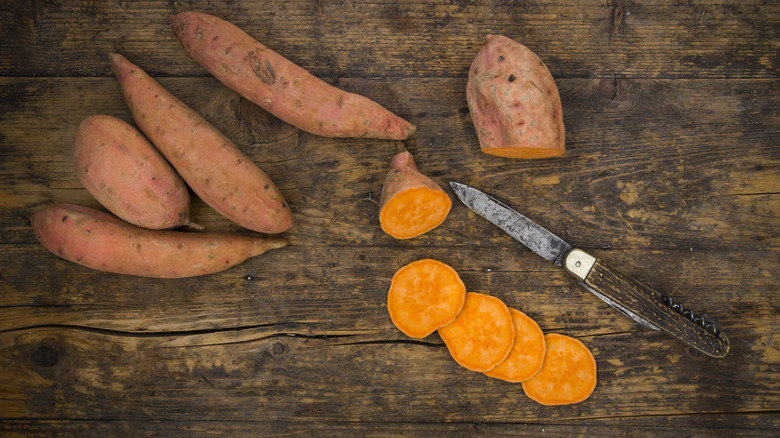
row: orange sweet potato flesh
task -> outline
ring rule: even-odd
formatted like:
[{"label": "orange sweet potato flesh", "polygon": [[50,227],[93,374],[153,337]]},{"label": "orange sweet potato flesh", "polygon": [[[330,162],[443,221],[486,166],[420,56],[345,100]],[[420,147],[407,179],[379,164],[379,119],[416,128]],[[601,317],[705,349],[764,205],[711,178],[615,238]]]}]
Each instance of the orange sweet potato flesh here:
[{"label": "orange sweet potato flesh", "polygon": [[501,35],[490,35],[475,57],[470,68],[466,91],[467,101],[482,151],[486,153],[505,157],[530,159],[555,157],[565,153],[565,132],[561,102],[558,90],[551,74],[541,59],[528,48],[515,41]]},{"label": "orange sweet potato flesh", "polygon": [[108,213],[87,207],[70,204],[53,204],[41,208],[32,215],[31,223],[35,236],[43,246],[60,257],[96,270],[146,277],[171,278],[193,277],[220,272],[267,251],[286,246],[286,241],[280,238],[258,237],[230,234],[149,230],[132,225]]},{"label": "orange sweet potato flesh", "polygon": [[480,372],[486,372],[494,368],[504,361],[511,352],[515,339],[515,331],[509,309],[498,297],[478,293],[470,292],[466,294],[466,301],[458,317],[450,324],[440,328],[438,332],[456,362],[469,370]]},{"label": "orange sweet potato flesh", "polygon": [[463,307],[466,297],[466,288],[456,271],[445,263],[432,259],[422,259],[411,263],[401,268],[394,274],[388,294],[387,308],[394,325],[406,335],[415,338],[424,338],[443,326],[451,323],[458,315]]},{"label": "orange sweet potato flesh", "polygon": [[419,171],[411,154],[400,146],[402,151],[395,155],[392,160],[383,186],[379,218],[381,228],[388,234],[397,239],[407,239],[419,236],[441,225],[447,217],[452,205],[451,199],[441,187],[428,177]]},{"label": "orange sweet potato flesh", "polygon": [[516,334],[514,345],[507,359],[496,367],[484,374],[488,376],[515,383],[528,380],[538,373],[542,366],[546,352],[544,334],[536,322],[524,313],[514,308],[509,308]]},{"label": "orange sweet potato flesh", "polygon": [[140,68],[118,54],[111,54],[109,58],[115,74],[119,81],[126,101],[139,128],[176,170],[183,179],[202,200],[220,214],[243,227],[257,232],[274,234],[283,232],[291,227],[293,219],[288,205],[272,180],[244,154],[236,145],[201,116],[176,98]]},{"label": "orange sweet potato flesh", "polygon": [[318,135],[330,137],[362,137],[400,140],[410,137],[415,131],[416,127],[368,98],[333,87],[254,39],[234,24],[214,16],[198,12],[184,12],[169,17],[169,22],[180,43],[191,56],[215,77],[233,90],[282,120],[305,131]]},{"label": "orange sweet potato flesh", "polygon": [[105,207],[123,220],[141,227],[153,229],[166,229],[188,224],[190,216],[190,202],[189,191],[180,177],[149,141],[135,128],[121,119],[108,115],[94,115],[86,118],[79,124],[73,142],[73,160],[77,176],[88,192]]},{"label": "orange sweet potato flesh", "polygon": [[544,362],[541,370],[532,378],[522,383],[524,391],[528,397],[537,402],[546,405],[562,405],[578,403],[588,398],[595,389],[597,381],[597,372],[595,359],[587,347],[579,340],[560,334],[545,334],[546,352]]}]

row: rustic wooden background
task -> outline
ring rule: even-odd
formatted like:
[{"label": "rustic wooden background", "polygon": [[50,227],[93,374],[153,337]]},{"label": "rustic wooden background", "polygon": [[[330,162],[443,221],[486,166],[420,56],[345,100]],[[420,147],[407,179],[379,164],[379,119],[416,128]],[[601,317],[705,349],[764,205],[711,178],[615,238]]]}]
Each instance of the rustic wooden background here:
[{"label": "rustic wooden background", "polygon": [[[760,0],[405,1],[169,1],[5,0],[0,5],[0,285],[0,433],[13,436],[169,434],[328,435],[583,435],[588,436],[773,435],[780,426],[780,304],[777,275],[780,267],[780,60],[780,5]],[[78,182],[71,161],[73,133],[84,116],[103,113],[132,121],[106,57],[111,50],[124,54],[226,133],[276,181],[295,214],[287,248],[260,256],[220,274],[181,280],[144,279],[92,271],[54,256],[37,243],[27,222],[32,211],[54,201],[99,206]],[[370,97],[418,126],[418,133],[405,143],[424,172],[443,185],[454,179],[496,194],[574,244],[587,249],[662,292],[720,320],[732,343],[730,355],[712,360],[659,333],[642,329],[579,287],[573,279],[524,248],[456,201],[445,224],[420,238],[398,242],[380,231],[377,216],[381,183],[397,144],[391,141],[323,138],[300,132],[236,96],[186,55],[167,26],[167,15],[189,9],[208,12],[230,20],[272,48],[332,84]],[[440,258],[460,272],[469,290],[492,294],[535,318],[544,330],[576,336],[592,349],[598,365],[598,387],[585,403],[547,408],[527,399],[520,387],[459,368],[436,334],[420,341],[407,338],[392,326],[384,305],[389,281],[396,268],[422,257]],[[516,39],[535,51],[550,68],[562,96],[568,151],[561,158],[533,161],[505,159],[481,154],[464,96],[468,69],[486,35],[494,33]],[[195,199],[193,218],[210,230],[241,231]]]}]

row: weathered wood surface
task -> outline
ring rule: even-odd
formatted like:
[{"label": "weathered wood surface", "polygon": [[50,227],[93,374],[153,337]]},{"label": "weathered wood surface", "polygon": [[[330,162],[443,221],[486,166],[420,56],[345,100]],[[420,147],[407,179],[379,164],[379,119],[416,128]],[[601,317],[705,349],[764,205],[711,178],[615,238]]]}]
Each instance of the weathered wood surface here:
[{"label": "weathered wood surface", "polygon": [[[780,305],[777,276],[780,258],[780,145],[778,56],[780,8],[772,2],[446,2],[442,1],[366,2],[156,2],[9,1],[0,5],[0,231],[0,433],[32,435],[222,434],[425,435],[429,434],[510,436],[561,435],[771,435],[780,425]],[[55,257],[37,243],[28,225],[29,214],[52,201],[99,206],[80,184],[72,167],[72,137],[79,122],[90,114],[106,113],[132,121],[105,56],[112,49],[124,54],[227,134],[276,181],[292,208],[296,223],[285,235],[291,246],[256,258],[217,275],[179,280],[147,279],[97,272]],[[390,141],[322,138],[297,131],[235,95],[188,58],[166,26],[167,14],[192,9],[222,15],[332,84],[370,97],[418,125],[418,133],[405,143],[424,172],[443,185],[452,178],[493,192],[548,228],[666,294],[721,321],[733,345],[725,359],[710,359],[658,333],[644,330],[579,287],[573,279],[525,249],[457,202],[443,226],[419,238],[399,242],[382,233],[377,218],[380,186],[396,145]],[[576,336],[592,349],[599,368],[597,389],[588,401],[568,407],[544,407],[526,399],[520,387],[466,371],[454,362],[436,334],[422,341],[408,339],[392,326],[384,306],[389,279],[399,266],[422,257],[438,258],[459,270],[469,290],[493,294],[534,317],[544,330]],[[465,99],[467,67],[488,32],[514,37],[538,52],[554,73],[563,103],[568,149],[562,158],[534,161],[504,159],[480,153]],[[209,230],[242,231],[195,198],[192,217]]]}]

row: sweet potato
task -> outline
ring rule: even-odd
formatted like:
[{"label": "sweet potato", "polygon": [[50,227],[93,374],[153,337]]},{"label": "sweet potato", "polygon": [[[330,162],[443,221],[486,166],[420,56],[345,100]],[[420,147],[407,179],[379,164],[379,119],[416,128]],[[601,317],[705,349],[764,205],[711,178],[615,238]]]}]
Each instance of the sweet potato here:
[{"label": "sweet potato", "polygon": [[292,224],[292,214],[282,195],[269,177],[258,167],[229,139],[193,110],[180,101],[141,69],[118,54],[111,54],[109,58],[115,74],[119,81],[126,101],[139,128],[171,164],[197,195],[216,211],[237,224],[248,229],[264,233],[280,233],[289,229]]},{"label": "sweet potato", "polygon": [[529,49],[521,44],[504,36],[491,35],[475,57],[470,68],[466,91],[467,101],[471,116],[476,129],[480,145],[483,152],[504,157],[521,158],[545,158],[559,156],[565,152],[565,132],[561,102],[557,87],[551,74],[541,59]]},{"label": "sweet potato", "polygon": [[534,376],[541,369],[546,351],[543,331],[534,320],[519,310],[511,308],[512,320],[516,335],[513,347],[507,359],[491,370],[485,373],[488,376],[515,383],[527,380]]},{"label": "sweet potato", "polygon": [[445,263],[431,259],[423,259],[411,263],[401,268],[394,274],[388,294],[387,308],[394,325],[406,335],[415,338],[423,338],[453,321],[462,309],[466,298],[466,288],[456,271]]},{"label": "sweet potato", "polygon": [[230,234],[149,230],[132,225],[108,213],[82,206],[69,204],[54,204],[41,208],[31,216],[31,223],[35,236],[43,246],[60,257],[93,269],[124,274],[147,277],[176,278],[199,276],[219,272],[267,251],[286,246],[286,241],[280,238],[258,237]]},{"label": "sweet potato", "polygon": [[595,389],[597,381],[597,372],[595,359],[587,347],[579,340],[560,334],[545,334],[546,352],[542,368],[535,376],[521,383],[527,396],[536,402],[546,405],[561,405],[578,403],[588,398]]},{"label": "sweet potato", "polygon": [[399,144],[399,151],[393,158],[390,165],[390,169],[385,179],[382,191],[379,218],[381,228],[392,237],[399,239],[409,239],[425,233],[441,225],[451,209],[452,203],[451,199],[443,189],[427,176],[419,172],[412,155]]},{"label": "sweet potato", "polygon": [[123,220],[141,227],[153,229],[165,229],[188,224],[190,212],[190,198],[188,189],[179,176],[148,140],[135,128],[121,119],[108,115],[94,115],[86,118],[79,124],[73,142],[73,161],[77,176],[88,192],[106,208]]},{"label": "sweet potato", "polygon": [[494,368],[504,361],[511,352],[515,339],[515,331],[509,309],[498,297],[478,293],[470,292],[466,294],[465,303],[460,313],[453,322],[438,329],[438,333],[446,345],[450,353],[457,363],[470,370],[480,372],[486,372]]},{"label": "sweet potato", "polygon": [[239,94],[286,122],[310,133],[330,137],[362,137],[388,139],[405,139],[414,133],[416,127],[368,98],[341,90],[328,84],[259,42],[231,23],[217,17],[197,12],[184,12],[168,17],[173,31],[186,51],[211,74]]}]

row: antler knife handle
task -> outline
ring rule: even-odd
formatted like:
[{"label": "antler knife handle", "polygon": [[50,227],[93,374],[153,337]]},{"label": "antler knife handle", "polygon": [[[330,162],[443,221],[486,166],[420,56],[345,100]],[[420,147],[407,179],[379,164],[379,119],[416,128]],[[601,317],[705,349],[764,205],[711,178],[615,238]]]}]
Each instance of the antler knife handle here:
[{"label": "antler knife handle", "polygon": [[730,346],[727,336],[721,331],[717,322],[708,317],[699,315],[667,296],[663,295],[628,276],[602,261],[579,249],[573,249],[566,256],[563,264],[566,270],[587,286],[607,298],[607,302],[612,301],[618,309],[625,309],[682,342],[712,357],[723,357],[728,353]]}]

